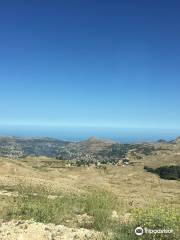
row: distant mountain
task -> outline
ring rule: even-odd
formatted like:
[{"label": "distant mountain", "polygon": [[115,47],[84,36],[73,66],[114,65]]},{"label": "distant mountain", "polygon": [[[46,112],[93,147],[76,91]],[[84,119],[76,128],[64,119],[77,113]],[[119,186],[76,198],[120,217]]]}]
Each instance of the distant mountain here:
[{"label": "distant mountain", "polygon": [[157,143],[169,143],[165,140],[163,139],[161,139],[157,141],[159,142]]},{"label": "distant mountain", "polygon": [[95,137],[90,137],[90,138],[84,141],[81,142],[85,142],[92,143],[90,142],[95,143],[99,143],[112,144],[116,143],[116,142],[110,139],[98,139]]},{"label": "distant mountain", "polygon": [[60,148],[68,144],[69,142],[64,141],[55,139],[47,138],[29,138],[9,137],[0,137],[0,156],[9,157],[23,157],[29,155],[33,155],[38,156],[42,155],[50,157],[56,157],[58,154]]},{"label": "distant mountain", "polygon": [[170,143],[176,144],[180,144],[180,136],[178,137],[174,140],[170,141]]},{"label": "distant mountain", "polygon": [[92,137],[84,141],[82,141],[75,143],[69,143],[71,144],[67,145],[67,149],[71,150],[75,148],[77,150],[88,153],[93,153],[101,151],[106,149],[110,147],[114,144],[117,143],[111,140],[97,139],[96,137]]},{"label": "distant mountain", "polygon": [[56,158],[60,160],[69,160],[79,164],[87,164],[99,162],[104,163],[111,163],[115,164],[119,161],[124,159],[135,160],[143,159],[145,156],[153,154],[156,155],[160,154],[164,154],[172,151],[179,154],[180,150],[180,136],[175,140],[171,142],[165,142],[163,139],[156,143],[150,143],[128,144],[122,144],[109,140],[99,139],[92,137],[84,141],[76,142],[72,142],[64,141],[56,139],[48,138],[29,138],[7,137],[0,137],[0,156],[3,157],[15,158],[19,158],[27,156],[43,156],[52,157]]},{"label": "distant mountain", "polygon": [[179,144],[180,144],[180,136],[176,138],[175,142]]}]

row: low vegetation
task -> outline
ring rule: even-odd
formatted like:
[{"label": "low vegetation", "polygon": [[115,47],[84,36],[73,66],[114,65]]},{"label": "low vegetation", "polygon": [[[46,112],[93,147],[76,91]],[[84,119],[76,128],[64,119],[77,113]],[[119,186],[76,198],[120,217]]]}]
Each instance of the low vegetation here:
[{"label": "low vegetation", "polygon": [[155,169],[147,167],[148,166],[146,166],[143,168],[149,172],[153,173],[158,174],[161,178],[171,180],[180,180],[180,166],[176,166],[175,165],[171,166],[163,166]]},{"label": "low vegetation", "polygon": [[[137,237],[134,232],[134,229],[138,226],[151,229],[173,229],[173,234],[148,234],[148,238],[146,234],[138,238],[138,239],[161,240],[178,240],[180,235],[179,227],[180,217],[180,208],[174,207],[168,208],[164,206],[151,205],[144,208],[131,208],[117,198],[113,193],[97,189],[95,190],[91,190],[90,193],[78,195],[57,193],[57,195],[53,195],[54,193],[42,187],[34,188],[30,187],[19,186],[13,190],[18,192],[18,197],[14,198],[4,209],[1,209],[1,213],[3,220],[19,219],[27,220],[32,219],[39,222],[61,224],[72,226],[82,227],[96,230],[104,233],[104,239],[122,240],[130,240],[137,239]],[[90,217],[80,222],[77,221],[79,217],[84,215]]]}]

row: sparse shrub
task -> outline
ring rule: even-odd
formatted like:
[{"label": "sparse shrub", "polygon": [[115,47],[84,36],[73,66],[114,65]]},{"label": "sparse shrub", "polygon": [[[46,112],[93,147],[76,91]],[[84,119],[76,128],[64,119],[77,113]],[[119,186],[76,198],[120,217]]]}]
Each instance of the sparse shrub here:
[{"label": "sparse shrub", "polygon": [[93,228],[99,231],[110,229],[113,223],[114,223],[111,218],[112,211],[117,209],[117,211],[120,206],[118,205],[120,205],[116,196],[111,193],[106,191],[102,191],[96,190],[89,194],[85,201],[85,212],[94,218]]},{"label": "sparse shrub", "polygon": [[5,210],[3,218],[7,220],[13,219],[33,219],[36,221],[48,223],[62,224],[66,219],[72,218],[74,211],[75,207],[81,210],[81,204],[82,198],[72,195],[64,195],[59,194],[53,199],[49,198],[50,192],[46,189],[42,187],[36,188],[19,186],[19,196],[14,204]]},{"label": "sparse shrub", "polygon": [[86,161],[87,160],[81,159],[76,161],[76,166],[80,167],[81,166],[85,166],[90,164]]},{"label": "sparse shrub", "polygon": [[140,239],[157,240],[179,240],[180,232],[179,224],[180,222],[180,209],[178,208],[172,208],[174,207],[169,208],[165,206],[164,206],[153,205],[146,208],[142,208],[134,209],[133,208],[132,213],[134,220],[134,230],[136,226],[140,226],[143,228],[158,230],[162,230],[165,229],[167,230],[172,229],[174,233],[165,233],[147,234],[143,234]]},{"label": "sparse shrub", "polygon": [[[49,198],[51,192],[45,188],[41,187],[35,187],[37,188],[19,186],[16,190],[18,189],[19,195],[11,205],[7,206],[2,217],[4,220],[19,219],[33,219],[40,222],[60,224],[65,224],[72,227],[72,223],[78,215],[86,214],[93,219],[91,224],[81,223],[81,225],[75,225],[81,227],[92,228],[96,230],[104,232],[105,239],[110,240],[134,240],[138,239],[149,240],[179,240],[180,232],[179,224],[180,222],[180,209],[177,207],[173,207],[169,208],[165,206],[160,206],[154,204],[145,208],[130,209],[113,194],[111,192],[103,190],[91,190],[88,194],[78,195],[57,193],[57,198]],[[135,235],[134,231],[137,226],[150,229],[173,229],[173,234],[144,234],[139,237]],[[120,215],[122,217],[125,210],[130,212],[131,218],[126,221],[121,221]],[[118,217],[114,219],[112,215],[113,210],[117,212]]]}]

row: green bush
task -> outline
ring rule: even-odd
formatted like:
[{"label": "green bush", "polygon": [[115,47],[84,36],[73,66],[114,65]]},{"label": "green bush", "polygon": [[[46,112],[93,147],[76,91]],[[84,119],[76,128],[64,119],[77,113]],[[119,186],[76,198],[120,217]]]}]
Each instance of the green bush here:
[{"label": "green bush", "polygon": [[[115,195],[108,191],[96,190],[92,190],[87,194],[79,195],[56,193],[57,197],[55,198],[49,198],[50,194],[56,194],[54,193],[50,193],[48,190],[41,187],[37,188],[27,187],[28,188],[18,187],[19,196],[15,200],[12,205],[6,206],[2,217],[4,220],[17,219],[34,219],[35,221],[48,223],[63,224],[74,221],[77,215],[86,213],[88,216],[92,217],[92,224],[88,226],[85,222],[78,227],[92,228],[96,230],[104,232],[105,239],[110,240],[133,240],[137,239],[150,240],[179,240],[180,232],[180,208],[176,207],[159,206],[154,204],[145,208],[129,209],[125,202],[120,201]],[[144,234],[141,236],[136,236],[134,231],[137,226],[150,229],[173,229],[173,234]],[[126,221],[122,221],[124,215],[122,214],[129,212],[130,217]],[[115,218],[112,218],[112,211],[116,211],[119,217]],[[73,221],[66,221],[71,220]]]},{"label": "green bush", "polygon": [[159,175],[161,178],[171,180],[180,180],[180,166],[176,166],[172,165],[173,166],[163,166],[155,169],[147,167],[148,166],[146,166],[143,168],[149,172],[151,172]]},{"label": "green bush", "polygon": [[[121,224],[113,229],[114,234],[112,238],[109,239],[118,240],[133,240],[138,239],[147,240],[179,240],[180,238],[180,209],[178,208],[170,208],[163,206],[162,206],[153,205],[146,208],[139,208],[131,210],[132,217],[131,221],[125,224]],[[141,236],[136,236],[135,233],[135,228],[141,226],[144,230],[145,228],[153,230],[161,230],[165,229],[168,230],[172,229],[174,233],[160,234],[161,233],[151,234],[145,233]]]},{"label": "green bush", "polygon": [[113,209],[119,211],[120,205],[116,196],[113,195],[113,194],[106,191],[100,191],[96,190],[98,191],[93,191],[93,192],[89,194],[84,203],[84,209],[86,213],[94,218],[93,228],[99,231],[101,231],[106,230],[111,228],[112,224],[114,224],[111,217]]},{"label": "green bush", "polygon": [[53,199],[49,198],[50,192],[45,189],[41,187],[35,189],[30,187],[24,188],[26,187],[18,187],[19,196],[13,204],[13,206],[8,206],[10,207],[5,209],[3,218],[7,220],[14,219],[33,219],[36,221],[48,223],[62,224],[66,220],[73,217],[73,215],[76,209],[81,209],[82,202],[82,198],[80,198],[74,195],[70,195],[60,194]]},{"label": "green bush", "polygon": [[161,206],[153,205],[151,207],[145,208],[134,209],[132,212],[136,226],[140,226],[144,228],[153,229],[162,229],[160,230],[166,229],[166,230],[170,229],[174,230],[172,234],[167,233],[166,235],[165,233],[159,234],[161,233],[153,234],[144,234],[141,239],[147,239],[147,235],[149,240],[150,239],[155,240],[153,239],[164,240],[166,239],[171,240],[179,240],[180,232],[180,209],[171,207],[169,208],[165,206]]}]

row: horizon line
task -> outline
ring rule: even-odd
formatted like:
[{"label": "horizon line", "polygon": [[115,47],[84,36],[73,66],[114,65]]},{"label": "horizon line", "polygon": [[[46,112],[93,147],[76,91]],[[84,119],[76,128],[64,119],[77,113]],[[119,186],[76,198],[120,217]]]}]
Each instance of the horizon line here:
[{"label": "horizon line", "polygon": [[58,124],[38,123],[30,123],[18,122],[14,123],[10,122],[0,122],[0,127],[35,127],[40,127],[61,128],[110,128],[114,129],[118,128],[120,129],[124,128],[129,129],[144,129],[165,130],[174,130],[180,131],[180,128],[171,127],[153,126],[142,126],[124,125],[125,124],[120,125],[114,124],[115,125],[109,124],[92,124],[92,125],[81,123],[83,124]]}]

